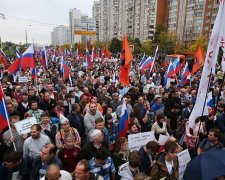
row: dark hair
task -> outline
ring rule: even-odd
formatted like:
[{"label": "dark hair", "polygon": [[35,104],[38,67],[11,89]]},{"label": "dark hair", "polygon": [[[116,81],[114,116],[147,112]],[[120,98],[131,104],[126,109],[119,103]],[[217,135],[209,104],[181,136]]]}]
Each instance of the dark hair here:
[{"label": "dark hair", "polygon": [[10,116],[10,121],[13,119],[17,119],[15,118],[20,119],[20,116],[18,115],[14,115]]},{"label": "dark hair", "polygon": [[139,131],[139,127],[137,123],[133,122],[131,122],[128,127],[129,127],[129,131],[132,127],[132,126],[136,125]]},{"label": "dark hair", "polygon": [[28,96],[28,93],[22,93],[22,96]]},{"label": "dark hair", "polygon": [[55,154],[57,149],[55,145],[53,144],[49,144],[51,143],[44,145],[44,148],[49,149],[49,154]]},{"label": "dark hair", "polygon": [[146,144],[146,148],[151,150],[151,152],[156,153],[158,150],[160,146],[159,145],[156,141],[150,141]]},{"label": "dark hair", "polygon": [[180,105],[176,103],[173,105],[173,109],[180,109]]},{"label": "dark hair", "polygon": [[32,106],[33,103],[37,103],[38,105],[38,102],[36,101],[31,101],[30,105],[31,104]]},{"label": "dark hair", "polygon": [[72,111],[76,111],[79,106],[79,104],[78,103],[74,103],[73,105],[72,103]]},{"label": "dark hair", "polygon": [[45,112],[42,113],[40,117],[40,118],[45,117],[50,117],[49,113],[45,111]]},{"label": "dark hair", "polygon": [[31,128],[36,127],[36,130],[40,132],[42,129],[41,125],[39,124],[33,124],[31,127]]},{"label": "dark hair", "polygon": [[71,95],[70,94],[66,94],[65,97],[65,99],[71,98]]},{"label": "dark hair", "polygon": [[[108,113],[106,113],[105,116],[105,126],[108,130],[108,120],[112,119],[112,115]],[[111,128],[113,128],[112,126]]]},{"label": "dark hair", "polygon": [[157,123],[160,119],[164,119],[165,118],[163,113],[158,113],[156,116]]},{"label": "dark hair", "polygon": [[100,118],[95,119],[95,124],[97,124],[105,121],[104,120],[104,119],[100,117]]},{"label": "dark hair", "polygon": [[137,168],[139,166],[140,162],[140,155],[139,151],[135,150],[136,151],[133,151],[130,153],[128,158],[129,164],[132,168]]},{"label": "dark hair", "polygon": [[90,171],[90,167],[89,162],[85,159],[83,159],[81,160],[77,163],[84,166],[84,171],[85,173],[89,171]]},{"label": "dark hair", "polygon": [[125,137],[120,137],[116,140],[114,148],[114,151],[118,153],[120,151],[121,147],[121,145],[125,143],[127,140]]},{"label": "dark hair", "polygon": [[217,137],[219,139],[221,135],[221,133],[219,129],[215,128],[211,128],[209,131],[209,132],[213,132],[215,137]]},{"label": "dark hair", "polygon": [[16,163],[22,159],[22,157],[21,153],[14,151],[9,151],[11,152],[7,152],[5,155],[4,160],[5,162],[9,162]]},{"label": "dark hair", "polygon": [[170,153],[168,152],[172,153],[176,152],[176,151],[178,147],[177,143],[173,141],[167,141],[164,146],[164,149],[166,153]]},{"label": "dark hair", "polygon": [[108,150],[106,148],[102,147],[98,148],[100,149],[97,149],[96,153],[95,158],[101,160],[106,160],[109,156],[110,155]]}]

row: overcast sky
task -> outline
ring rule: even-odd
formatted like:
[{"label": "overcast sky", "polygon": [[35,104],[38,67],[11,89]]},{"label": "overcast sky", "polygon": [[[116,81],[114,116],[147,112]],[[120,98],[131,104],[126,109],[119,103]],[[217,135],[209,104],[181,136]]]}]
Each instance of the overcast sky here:
[{"label": "overcast sky", "polygon": [[[50,33],[53,29],[54,26],[63,25],[69,25],[69,8],[75,8],[81,10],[82,13],[87,14],[90,18],[92,15],[92,7],[94,0],[0,0],[0,35],[3,42],[10,41],[16,43],[25,43],[25,29],[27,32],[28,42],[30,43],[34,41],[35,43],[42,44],[50,44]],[[5,20],[1,19],[1,13],[5,14],[6,18]]]}]

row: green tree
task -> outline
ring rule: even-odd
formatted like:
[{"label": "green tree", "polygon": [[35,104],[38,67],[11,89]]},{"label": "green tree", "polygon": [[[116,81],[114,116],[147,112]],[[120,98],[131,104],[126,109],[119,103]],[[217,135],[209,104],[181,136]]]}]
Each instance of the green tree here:
[{"label": "green tree", "polygon": [[152,51],[153,45],[153,44],[151,40],[146,40],[148,41],[144,41],[142,44],[142,53],[148,54],[149,55],[153,54],[153,49]]},{"label": "green tree", "polygon": [[206,52],[207,46],[207,40],[205,36],[200,36],[198,39],[192,42],[188,43],[188,47],[187,48],[188,52],[196,52],[199,47],[203,48]]},{"label": "green tree", "polygon": [[114,37],[115,38],[112,38],[109,48],[112,53],[116,53],[121,51],[122,45],[122,41]]}]

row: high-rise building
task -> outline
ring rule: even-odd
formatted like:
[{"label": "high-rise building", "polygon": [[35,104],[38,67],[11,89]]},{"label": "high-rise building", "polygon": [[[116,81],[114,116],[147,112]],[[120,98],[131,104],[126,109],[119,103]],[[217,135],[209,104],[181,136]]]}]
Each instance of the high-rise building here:
[{"label": "high-rise building", "polygon": [[79,9],[78,11],[75,7],[75,9],[70,9],[69,14],[70,33],[70,36],[72,44],[77,43],[75,42],[79,42],[86,43],[87,42],[87,38],[92,38],[87,35],[76,35],[73,33],[77,30],[82,31],[96,31],[96,22],[92,19],[87,16],[89,15],[84,14],[83,15]]},{"label": "high-rise building", "polygon": [[69,26],[65,26],[61,25],[59,26],[54,28],[53,31],[52,33],[51,31],[51,41],[52,45],[56,46],[57,45],[61,45],[70,43],[70,35]]},{"label": "high-rise building", "polygon": [[[145,0],[128,0],[124,1],[116,0],[101,0],[97,2],[99,2],[98,11],[100,15],[94,19],[98,22],[99,28],[99,37],[100,41],[106,41],[111,39],[115,37],[122,39],[124,32],[128,36],[134,38],[138,38],[142,41],[149,39],[153,39],[156,27],[159,24],[167,24],[167,0],[153,0],[149,1]],[[93,12],[93,16],[97,14],[97,10],[93,6],[93,10],[95,9],[96,12]],[[96,1],[93,5],[96,6]]]},{"label": "high-rise building", "polygon": [[213,27],[217,12],[218,12],[218,1],[216,0],[169,0],[168,3],[168,30],[171,32],[175,33],[175,34],[180,41],[191,41],[196,40],[199,36],[203,35],[207,38],[209,38],[211,31]]}]

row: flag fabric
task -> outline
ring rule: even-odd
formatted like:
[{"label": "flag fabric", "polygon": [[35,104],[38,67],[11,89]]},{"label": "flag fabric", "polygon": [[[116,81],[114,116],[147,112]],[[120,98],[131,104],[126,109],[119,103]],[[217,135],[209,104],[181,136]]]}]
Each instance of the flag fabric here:
[{"label": "flag fabric", "polygon": [[16,55],[17,59],[20,59],[21,57],[21,55],[19,50],[16,46]]},{"label": "flag fabric", "polygon": [[188,64],[187,61],[183,72],[181,78],[181,83],[182,85],[186,85],[187,81],[190,76],[190,73]]},{"label": "flag fabric", "polygon": [[109,59],[111,59],[111,53],[107,48],[106,53],[106,57]]},{"label": "flag fabric", "polygon": [[86,67],[88,67],[91,71],[93,69],[93,65],[91,59],[91,57],[87,48],[86,49]]},{"label": "flag fabric", "polygon": [[1,131],[8,126],[8,120],[9,116],[6,105],[4,97],[4,93],[3,92],[1,84],[0,87],[0,129]]},{"label": "flag fabric", "polygon": [[214,109],[213,97],[212,96],[212,91],[211,91],[207,94],[207,98],[206,103],[207,107],[212,108],[210,109]]},{"label": "flag fabric", "polygon": [[204,53],[202,48],[200,47],[199,47],[194,57],[194,62],[192,70],[192,75],[194,75],[198,70],[199,69],[202,67],[203,67],[204,63]]},{"label": "flag fabric", "polygon": [[172,64],[174,68],[175,73],[176,75],[179,71],[180,73],[181,68],[182,70],[182,65],[180,61],[180,57],[176,58],[176,59]]},{"label": "flag fabric", "polygon": [[171,76],[175,75],[174,67],[173,66],[171,62],[170,63],[168,67],[167,72],[165,76],[164,82],[165,86],[167,83],[167,79],[173,77]]},{"label": "flag fabric", "polygon": [[23,54],[21,58],[21,60],[20,64],[22,69],[25,70],[29,67],[30,68],[35,68],[35,64],[34,53],[34,49],[32,44]]},{"label": "flag fabric", "polygon": [[152,72],[155,62],[156,56],[158,52],[158,45],[155,51],[155,54],[153,60],[150,70],[150,74]]},{"label": "flag fabric", "polygon": [[21,59],[18,59],[15,61],[9,66],[8,71],[12,74],[17,75],[15,74],[19,71],[20,65],[20,63]]},{"label": "flag fabric", "polygon": [[67,65],[64,59],[63,60],[63,56],[61,60],[61,65],[60,69],[63,74],[63,77],[66,79],[68,79],[70,74],[70,69]]},{"label": "flag fabric", "polygon": [[147,58],[147,56],[145,54],[144,52],[144,54],[139,65],[141,67],[143,63],[144,63]]},{"label": "flag fabric", "polygon": [[37,78],[37,68],[35,67],[33,68],[31,68],[30,72],[31,70],[31,76],[33,79]]},{"label": "flag fabric", "polygon": [[43,48],[41,51],[41,60],[42,66],[46,71],[48,69],[48,65],[46,51],[44,47]]},{"label": "flag fabric", "polygon": [[102,48],[101,53],[102,51],[101,62],[103,62],[104,61],[106,52],[105,53],[105,48]]},{"label": "flag fabric", "polygon": [[72,79],[70,73],[69,75],[69,79],[70,87],[73,87],[73,84]]},{"label": "flag fabric", "polygon": [[[204,105],[207,93],[209,81],[212,72],[213,74],[216,66],[219,49],[220,44],[221,40],[221,37],[223,34],[222,30],[224,29],[225,19],[225,1],[222,1],[219,6],[218,14],[217,14],[211,35],[208,45],[208,47],[206,55],[206,59],[204,64],[202,73],[200,81],[197,95],[196,102],[189,118],[189,127],[192,128],[194,127],[196,118],[202,116],[204,109]],[[203,108],[199,108],[202,107],[203,107]]]},{"label": "flag fabric", "polygon": [[129,119],[126,105],[126,103],[124,100],[122,107],[122,112],[121,117],[119,123],[119,136],[122,137],[126,137],[126,134],[128,130],[128,124],[129,126],[128,117]]},{"label": "flag fabric", "polygon": [[144,62],[141,66],[140,68],[142,72],[150,67],[151,67],[151,66],[153,62],[153,59],[150,55]]},{"label": "flag fabric", "polygon": [[0,51],[0,65],[2,63],[5,67],[7,64],[8,60],[5,54],[1,48]]},{"label": "flag fabric", "polygon": [[94,60],[94,46],[92,49],[91,60],[92,63]]},{"label": "flag fabric", "polygon": [[123,42],[122,50],[121,54],[120,65],[121,63],[120,73],[119,82],[124,85],[128,86],[130,85],[129,78],[130,68],[130,64],[133,58],[129,45],[129,43],[128,43],[126,35],[124,35]]}]

